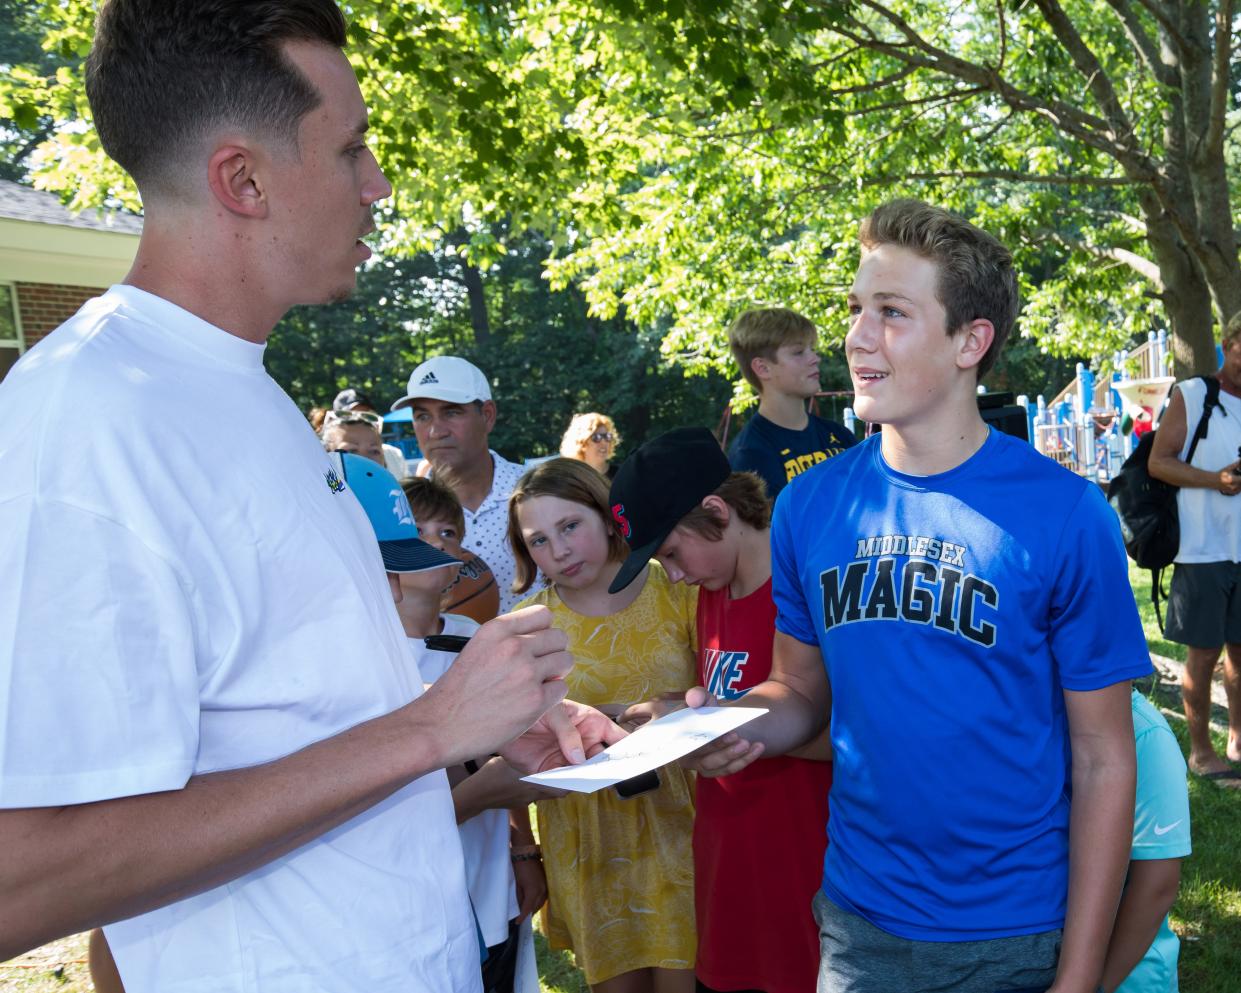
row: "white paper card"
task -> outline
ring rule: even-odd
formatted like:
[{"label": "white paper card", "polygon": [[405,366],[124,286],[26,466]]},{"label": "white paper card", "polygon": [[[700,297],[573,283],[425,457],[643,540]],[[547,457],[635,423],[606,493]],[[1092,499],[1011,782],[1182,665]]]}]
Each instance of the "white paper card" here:
[{"label": "white paper card", "polygon": [[766,708],[722,707],[703,707],[679,710],[644,725],[630,735],[580,765],[566,766],[524,777],[524,781],[561,790],[591,793],[670,763],[767,712]]}]

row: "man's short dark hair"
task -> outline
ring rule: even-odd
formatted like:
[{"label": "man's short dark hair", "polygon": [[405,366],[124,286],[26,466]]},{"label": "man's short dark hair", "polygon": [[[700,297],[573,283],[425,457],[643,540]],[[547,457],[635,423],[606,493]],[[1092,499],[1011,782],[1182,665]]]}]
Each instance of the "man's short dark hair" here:
[{"label": "man's short dark hair", "polygon": [[952,336],[973,319],[986,319],[994,326],[994,340],[975,370],[980,380],[993,366],[1014,325],[1021,305],[1011,253],[993,236],[952,213],[914,199],[895,199],[876,208],[861,224],[858,237],[865,250],[893,243],[935,263],[938,268],[937,298],[946,311],[946,332]]},{"label": "man's short dark hair", "polygon": [[108,0],[98,17],[94,42],[86,64],[86,91],[103,150],[129,173],[144,194],[176,195],[185,166],[198,144],[215,128],[234,127],[295,144],[301,118],[320,103],[321,95],[285,56],[280,47],[288,41],[313,41],[344,48],[346,22],[332,0]]}]

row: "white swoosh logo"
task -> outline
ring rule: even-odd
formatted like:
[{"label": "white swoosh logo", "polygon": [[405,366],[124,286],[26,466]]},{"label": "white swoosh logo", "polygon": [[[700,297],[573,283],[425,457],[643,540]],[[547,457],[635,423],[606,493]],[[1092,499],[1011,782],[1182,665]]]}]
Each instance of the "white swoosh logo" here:
[{"label": "white swoosh logo", "polygon": [[1183,819],[1179,819],[1178,821],[1166,826],[1155,825],[1153,830],[1156,836],[1161,836],[1176,828],[1181,823]]}]

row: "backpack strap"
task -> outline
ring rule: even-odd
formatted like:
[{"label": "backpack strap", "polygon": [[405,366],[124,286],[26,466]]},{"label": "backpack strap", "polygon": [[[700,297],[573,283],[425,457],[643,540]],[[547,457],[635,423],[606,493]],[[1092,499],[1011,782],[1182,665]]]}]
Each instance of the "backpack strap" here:
[{"label": "backpack strap", "polygon": [[1199,441],[1207,436],[1209,426],[1209,422],[1214,409],[1218,407],[1223,415],[1227,417],[1227,410],[1221,406],[1219,401],[1220,387],[1219,381],[1213,376],[1204,375],[1197,378],[1202,379],[1206,387],[1206,395],[1204,401],[1202,413],[1185,459],[1185,464],[1190,464]]},{"label": "backpack strap", "polygon": [[1151,579],[1151,599],[1155,614],[1159,631],[1161,636],[1166,636],[1164,624],[1163,613],[1160,606],[1162,601],[1167,603],[1167,594],[1162,588],[1162,576],[1165,571],[1163,567],[1150,569]]}]

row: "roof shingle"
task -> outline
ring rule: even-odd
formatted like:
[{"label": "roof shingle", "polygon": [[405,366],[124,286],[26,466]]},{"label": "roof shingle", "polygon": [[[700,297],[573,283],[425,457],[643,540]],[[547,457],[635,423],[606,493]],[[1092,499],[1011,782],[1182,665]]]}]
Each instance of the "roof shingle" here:
[{"label": "roof shingle", "polygon": [[0,217],[31,222],[122,233],[140,234],[142,230],[142,217],[121,212],[86,211],[76,215],[68,210],[56,195],[7,180],[0,180]]}]

